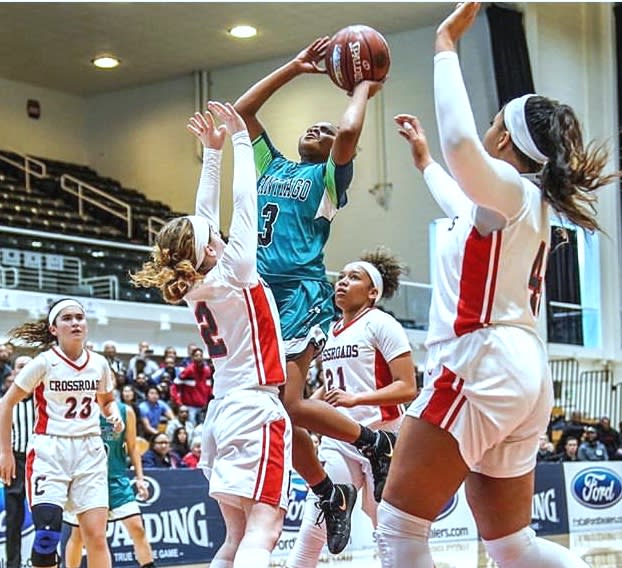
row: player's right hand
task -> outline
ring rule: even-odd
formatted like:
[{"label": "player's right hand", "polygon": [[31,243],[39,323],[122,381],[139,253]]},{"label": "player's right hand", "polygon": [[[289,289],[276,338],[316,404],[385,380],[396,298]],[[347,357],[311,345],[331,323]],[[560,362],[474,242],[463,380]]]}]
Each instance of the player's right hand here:
[{"label": "player's right hand", "polygon": [[325,57],[330,41],[330,36],[324,36],[316,39],[293,59],[299,66],[300,71],[304,73],[326,73],[326,69],[318,65]]},{"label": "player's right hand", "polygon": [[415,166],[422,172],[433,160],[430,154],[427,139],[423,128],[418,118],[415,116],[407,114],[398,114],[393,118],[398,127],[398,133],[409,142]]},{"label": "player's right hand", "polygon": [[210,112],[208,110],[203,114],[197,112],[190,118],[186,127],[188,131],[195,135],[201,142],[204,147],[217,150],[222,149],[226,135],[226,129],[224,125],[216,126],[213,118]]},{"label": "player's right hand", "polygon": [[12,482],[15,477],[15,460],[12,451],[8,452],[0,452],[0,478],[5,485],[9,486]]},{"label": "player's right hand", "polygon": [[235,109],[231,103],[222,103],[215,101],[209,101],[207,106],[209,111],[215,115],[220,121],[222,121],[227,132],[231,135],[243,131],[247,129],[245,122]]}]

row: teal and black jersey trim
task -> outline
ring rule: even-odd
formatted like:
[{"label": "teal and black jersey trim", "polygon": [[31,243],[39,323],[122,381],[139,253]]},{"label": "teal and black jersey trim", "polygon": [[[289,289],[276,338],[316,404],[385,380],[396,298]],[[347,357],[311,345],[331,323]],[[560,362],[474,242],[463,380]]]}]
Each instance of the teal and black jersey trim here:
[{"label": "teal and black jersey trim", "polygon": [[299,280],[325,280],[324,248],[330,234],[330,224],[338,209],[347,204],[347,190],[353,178],[353,162],[339,166],[335,165],[331,158],[325,163],[299,163],[288,160],[273,146],[265,131],[253,143],[258,179],[258,271],[269,284]]}]

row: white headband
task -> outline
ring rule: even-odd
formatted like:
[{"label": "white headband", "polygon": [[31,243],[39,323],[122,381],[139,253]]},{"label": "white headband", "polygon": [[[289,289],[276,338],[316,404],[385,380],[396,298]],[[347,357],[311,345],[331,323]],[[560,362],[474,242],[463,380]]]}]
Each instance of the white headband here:
[{"label": "white headband", "polygon": [[48,321],[49,325],[53,325],[53,323],[58,314],[64,309],[70,307],[76,307],[80,309],[84,313],[85,311],[83,306],[76,300],[68,298],[60,301],[52,307],[49,313],[48,317]]},{"label": "white headband", "polygon": [[195,253],[196,259],[195,270],[198,270],[205,258],[205,248],[209,245],[211,233],[211,229],[209,224],[205,218],[197,215],[190,215],[185,217],[191,222],[193,228]]},{"label": "white headband", "polygon": [[378,269],[372,264],[366,261],[359,260],[347,264],[344,270],[351,270],[357,268],[364,270],[370,278],[374,287],[377,289],[378,293],[375,299],[374,303],[377,303],[381,299],[383,292],[383,282],[382,277]]},{"label": "white headband", "polygon": [[549,160],[537,147],[529,131],[525,115],[525,105],[528,99],[536,95],[531,94],[527,94],[521,97],[513,99],[506,104],[504,111],[504,123],[511,136],[512,140],[519,150],[531,159],[540,164],[544,163]]}]

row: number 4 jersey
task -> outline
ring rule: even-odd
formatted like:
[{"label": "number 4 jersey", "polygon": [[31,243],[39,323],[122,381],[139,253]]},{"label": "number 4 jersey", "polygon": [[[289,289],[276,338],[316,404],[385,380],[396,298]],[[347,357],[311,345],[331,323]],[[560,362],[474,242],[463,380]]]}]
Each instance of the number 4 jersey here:
[{"label": "number 4 jersey", "polygon": [[[345,326],[342,319],[331,326],[326,344],[321,355],[326,390],[338,388],[352,394],[374,391],[393,383],[388,363],[397,357],[411,351],[409,341],[401,325],[390,315],[376,308],[372,308],[365,311]],[[356,421],[368,427],[376,427],[399,418],[403,413],[403,406],[394,404],[379,406],[362,405],[349,408],[338,407],[338,410],[346,414]]]},{"label": "number 4 jersey", "polygon": [[34,393],[36,417],[34,430],[36,434],[46,434],[70,437],[75,437],[100,433],[99,408],[96,397],[98,393],[112,392],[114,385],[112,372],[105,358],[98,354],[85,349],[76,361],[71,360],[57,347],[53,347],[37,356],[20,371],[15,380],[16,386],[29,393]]}]

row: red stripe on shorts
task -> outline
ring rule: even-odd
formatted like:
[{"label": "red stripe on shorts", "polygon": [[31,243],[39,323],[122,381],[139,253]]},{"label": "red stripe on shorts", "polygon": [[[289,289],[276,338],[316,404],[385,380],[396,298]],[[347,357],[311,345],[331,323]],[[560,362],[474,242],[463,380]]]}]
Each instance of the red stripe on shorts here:
[{"label": "red stripe on shorts", "polygon": [[47,403],[44,393],[44,384],[40,383],[35,389],[35,405],[37,412],[37,420],[34,429],[35,433],[40,434],[46,433],[48,420]]},{"label": "red stripe on shorts", "polygon": [[26,487],[28,503],[32,508],[32,488],[31,483],[33,471],[33,465],[35,457],[35,450],[31,449],[27,455],[25,466],[25,471]]},{"label": "red stripe on shorts", "polygon": [[284,472],[284,461],[285,443],[284,436],[286,424],[285,419],[280,419],[262,426],[262,450],[259,469],[253,497],[257,501],[271,505],[280,505]]},{"label": "red stripe on shorts", "polygon": [[461,394],[462,387],[464,382],[462,378],[456,381],[456,374],[444,366],[440,375],[434,382],[434,391],[420,417],[425,421],[440,427],[451,410],[451,415],[447,423],[442,428],[447,429],[454,422],[458,412],[464,403],[465,398],[458,402],[456,407],[452,409],[452,407]]}]

